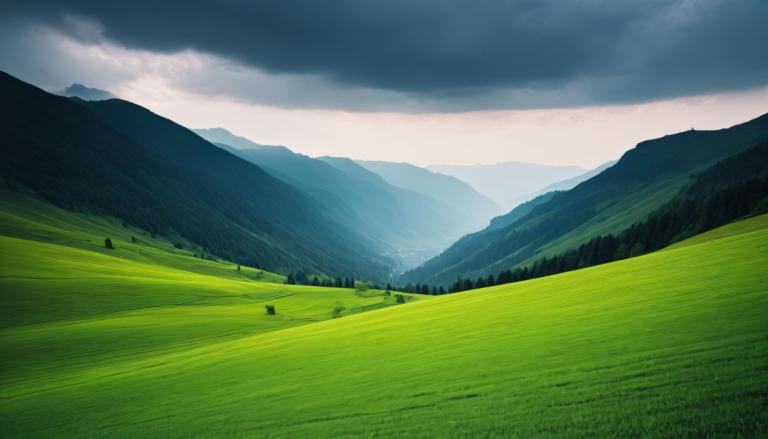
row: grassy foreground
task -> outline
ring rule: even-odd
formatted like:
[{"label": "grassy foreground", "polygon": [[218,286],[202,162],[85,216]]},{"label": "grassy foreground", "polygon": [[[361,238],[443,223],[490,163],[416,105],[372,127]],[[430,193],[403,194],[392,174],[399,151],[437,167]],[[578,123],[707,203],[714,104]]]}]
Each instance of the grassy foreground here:
[{"label": "grassy foreground", "polygon": [[[267,317],[236,289],[219,306],[197,303],[107,313],[80,319],[8,326],[0,334],[3,362],[0,424],[7,437],[330,437],[363,436],[426,437],[592,437],[761,436],[768,427],[768,215],[724,227],[662,252],[551,277],[448,296],[282,329],[253,323]],[[200,291],[200,301],[213,300],[209,288],[190,272],[190,279],[165,279]],[[35,291],[59,280],[42,280],[24,290],[44,309],[46,296]],[[19,287],[2,267],[3,308],[30,305],[7,301],[6,287]],[[312,306],[310,287],[304,295],[294,294],[297,309]],[[3,252],[29,246],[5,238]],[[146,339],[158,339],[150,350],[143,347]],[[80,263],[82,254],[70,254],[66,259]],[[35,261],[41,249],[34,249],[28,258]],[[144,294],[143,287],[124,295]],[[157,299],[148,292],[141,301]],[[251,334],[249,324],[260,327]]]},{"label": "grassy foreground", "polygon": [[[95,215],[68,212],[31,197],[0,191],[0,352],[0,380],[3,396],[11,384],[35,380],[55,382],[97,365],[112,365],[270,331],[330,319],[336,306],[343,306],[342,316],[396,304],[394,298],[377,291],[283,285],[283,276],[244,266],[238,271],[236,265],[226,261],[202,259],[194,256],[196,249],[175,247],[171,242],[122,225],[117,221]],[[270,316],[265,313],[265,304],[275,305],[278,315]],[[104,249],[104,237],[112,238],[115,250]]]}]

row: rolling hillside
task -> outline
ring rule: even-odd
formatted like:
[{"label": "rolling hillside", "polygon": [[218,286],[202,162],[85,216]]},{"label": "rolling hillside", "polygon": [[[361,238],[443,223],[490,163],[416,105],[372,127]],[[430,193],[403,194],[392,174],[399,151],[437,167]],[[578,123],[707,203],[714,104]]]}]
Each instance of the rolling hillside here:
[{"label": "rolling hillside", "polygon": [[[182,351],[194,346],[330,319],[335,307],[342,316],[395,304],[395,297],[379,291],[285,285],[283,276],[213,258],[192,247],[180,249],[174,244],[112,218],[60,209],[38,198],[0,190],[0,302],[3,385],[26,376],[33,371],[46,374],[77,370],[95,361],[108,361],[112,363],[154,356],[161,352]],[[277,315],[267,315],[264,308],[267,304],[276,306]],[[104,249],[105,236],[111,239],[114,249]]]},{"label": "rolling hillside", "polygon": [[718,161],[768,140],[768,114],[746,123],[718,131],[688,131],[641,143],[635,148],[627,152],[616,164],[570,190],[556,193],[547,202],[537,203],[525,215],[517,216],[515,210],[509,214],[511,221],[502,217],[493,222],[488,229],[464,237],[438,256],[419,267],[404,274],[402,282],[420,282],[432,285],[449,285],[458,278],[475,278],[530,263],[542,257],[556,255],[585,243],[598,236],[617,233],[642,220],[678,195],[685,186],[694,181],[695,174],[708,168]]},{"label": "rolling hillside", "polygon": [[[35,324],[12,324],[0,331],[3,363],[0,421],[9,437],[291,437],[395,436],[400,437],[563,437],[760,436],[768,420],[764,399],[768,388],[768,346],[764,317],[768,312],[768,215],[724,227],[657,253],[556,276],[433,299],[286,329],[264,327],[263,300],[274,300],[275,291],[261,293],[257,283],[243,282],[237,291],[177,289],[174,305],[62,319],[58,310],[45,307],[45,296],[39,296],[40,317]],[[2,245],[24,256],[2,265],[2,291],[23,293],[23,282],[55,268],[63,259],[48,252],[79,251],[68,247],[3,237]],[[58,279],[37,279],[37,289],[58,284]],[[98,264],[113,257],[90,251]],[[180,278],[168,278],[163,283],[191,285]],[[184,304],[184,293],[195,299]],[[103,287],[87,294],[101,294]]]},{"label": "rolling hillside", "polygon": [[156,234],[186,239],[221,257],[248,265],[285,273],[295,269],[328,274],[356,274],[361,278],[382,279],[390,273],[389,262],[371,250],[372,241],[337,223],[326,212],[327,208],[299,190],[271,176],[256,166],[217,148],[185,128],[126,101],[114,100],[86,102],[52,95],[3,73],[0,77],[0,114],[4,120],[0,144],[4,159],[0,164],[0,181],[4,187],[37,192],[50,201],[64,208],[97,210]]}]

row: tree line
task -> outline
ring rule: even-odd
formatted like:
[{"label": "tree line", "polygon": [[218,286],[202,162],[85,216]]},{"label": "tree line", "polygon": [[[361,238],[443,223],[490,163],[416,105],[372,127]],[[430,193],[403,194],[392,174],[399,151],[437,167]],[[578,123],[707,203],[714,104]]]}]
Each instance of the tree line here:
[{"label": "tree line", "polygon": [[355,288],[356,284],[354,277],[322,277],[315,275],[309,275],[302,270],[298,270],[290,273],[287,275],[286,284],[293,285],[303,285],[328,287],[345,288]]}]

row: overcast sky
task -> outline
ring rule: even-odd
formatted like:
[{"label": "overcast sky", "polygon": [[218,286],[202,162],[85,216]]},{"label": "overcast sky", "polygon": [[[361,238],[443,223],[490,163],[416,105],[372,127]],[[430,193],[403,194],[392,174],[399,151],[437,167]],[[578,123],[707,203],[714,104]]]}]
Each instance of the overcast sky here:
[{"label": "overcast sky", "polygon": [[0,5],[0,69],[52,91],[75,82],[105,89],[193,128],[220,126],[264,144],[282,144],[309,155],[337,155],[423,164],[516,161],[593,166],[616,157],[641,140],[691,128],[716,129],[744,121],[768,111],[768,4],[763,0],[613,1],[609,0],[451,1],[438,0],[230,1],[200,5],[185,1],[152,1],[110,2],[88,1],[7,1]]}]

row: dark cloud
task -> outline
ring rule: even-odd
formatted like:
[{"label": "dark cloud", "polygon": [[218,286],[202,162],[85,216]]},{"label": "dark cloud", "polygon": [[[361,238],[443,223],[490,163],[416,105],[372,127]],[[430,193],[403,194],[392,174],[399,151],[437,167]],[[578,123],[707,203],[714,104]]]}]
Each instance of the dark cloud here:
[{"label": "dark cloud", "polygon": [[[755,87],[768,84],[768,3],[764,0],[651,0],[629,1],[599,0],[568,1],[556,0],[477,0],[455,1],[436,0],[230,1],[211,3],[180,1],[155,1],[107,2],[94,1],[6,2],[4,14],[52,26],[83,40],[104,37],[126,47],[169,53],[190,49],[216,55],[274,74],[311,75],[336,86],[375,90],[385,94],[394,93],[440,108],[459,109],[530,107],[634,102]],[[84,19],[100,25],[101,33],[76,25]]]}]

